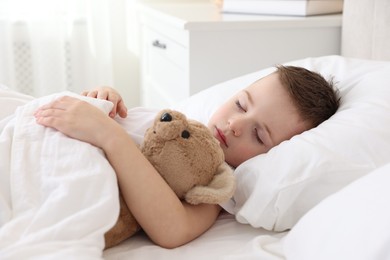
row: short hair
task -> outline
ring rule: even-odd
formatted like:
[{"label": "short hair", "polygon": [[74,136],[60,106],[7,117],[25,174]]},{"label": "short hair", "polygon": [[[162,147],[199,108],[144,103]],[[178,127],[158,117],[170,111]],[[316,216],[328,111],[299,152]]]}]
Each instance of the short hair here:
[{"label": "short hair", "polygon": [[301,67],[277,65],[276,67],[281,83],[287,90],[302,119],[315,127],[331,117],[338,109],[340,103],[340,99],[338,91],[335,87],[332,77],[327,81],[321,74]]}]

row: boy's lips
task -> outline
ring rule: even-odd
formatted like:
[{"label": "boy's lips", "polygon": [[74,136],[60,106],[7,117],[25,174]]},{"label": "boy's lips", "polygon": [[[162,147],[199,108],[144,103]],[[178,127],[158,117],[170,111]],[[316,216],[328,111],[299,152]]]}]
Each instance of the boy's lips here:
[{"label": "boy's lips", "polygon": [[226,140],[226,138],[222,131],[217,127],[215,127],[216,131],[216,138],[227,147],[228,147]]}]

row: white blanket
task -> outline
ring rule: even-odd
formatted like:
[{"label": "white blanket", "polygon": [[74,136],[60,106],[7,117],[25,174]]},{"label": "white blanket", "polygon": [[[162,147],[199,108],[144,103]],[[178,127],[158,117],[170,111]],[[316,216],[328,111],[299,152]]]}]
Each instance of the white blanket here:
[{"label": "white blanket", "polygon": [[[115,222],[119,211],[117,183],[115,173],[101,150],[91,145],[68,137],[52,129],[41,126],[36,123],[33,114],[37,107],[65,94],[61,93],[34,100],[18,108],[13,114],[1,119],[0,124],[0,244],[0,259],[102,259],[102,250],[104,246],[104,239],[103,235]],[[106,112],[111,109],[112,104],[105,101],[80,97],[94,104]],[[3,90],[0,97],[2,107],[8,107],[6,103]],[[15,99],[10,97],[10,105],[14,104]],[[75,95],[70,93],[66,95]]]}]

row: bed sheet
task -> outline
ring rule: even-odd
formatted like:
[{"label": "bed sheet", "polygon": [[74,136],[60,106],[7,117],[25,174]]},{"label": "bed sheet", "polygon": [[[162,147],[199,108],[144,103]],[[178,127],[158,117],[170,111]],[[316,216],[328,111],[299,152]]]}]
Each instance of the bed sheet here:
[{"label": "bed sheet", "polygon": [[243,260],[257,259],[278,260],[284,259],[283,254],[281,240],[289,232],[282,232],[280,233],[268,231],[260,228],[254,228],[248,225],[239,223],[235,220],[233,215],[225,213],[220,216],[216,222],[208,231],[198,238],[187,244],[174,249],[165,249],[155,245],[149,240],[145,234],[141,232],[132,237],[115,247],[105,250],[103,254],[104,259],[109,260],[139,259],[180,260],[184,259],[189,260],[215,260],[222,259],[226,260],[230,259]]}]

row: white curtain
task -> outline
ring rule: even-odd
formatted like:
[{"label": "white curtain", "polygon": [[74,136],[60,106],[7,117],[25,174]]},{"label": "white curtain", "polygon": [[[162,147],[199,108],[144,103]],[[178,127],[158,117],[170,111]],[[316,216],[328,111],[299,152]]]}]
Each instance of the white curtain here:
[{"label": "white curtain", "polygon": [[74,91],[78,93],[85,89],[103,85],[112,85],[113,81],[110,18],[110,0],[0,0],[0,83],[19,91],[36,97],[64,90]]}]

